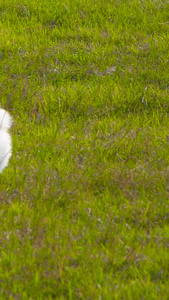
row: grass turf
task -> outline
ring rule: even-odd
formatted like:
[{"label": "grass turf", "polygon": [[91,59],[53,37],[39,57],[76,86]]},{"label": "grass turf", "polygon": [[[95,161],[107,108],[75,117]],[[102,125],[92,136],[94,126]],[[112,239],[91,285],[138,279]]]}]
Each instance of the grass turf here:
[{"label": "grass turf", "polygon": [[[1,106],[10,111],[15,121],[12,129],[13,145],[13,156],[7,169],[0,176],[0,299],[149,299],[168,299],[169,253],[169,210],[168,199],[169,195],[168,150],[169,145],[168,130],[169,122],[168,115],[169,111],[168,92],[169,88],[168,57],[169,36],[168,32],[169,16],[169,1],[135,0],[124,1],[92,0],[85,1],[23,0],[0,0],[0,96]],[[104,71],[113,66],[112,70]]]}]

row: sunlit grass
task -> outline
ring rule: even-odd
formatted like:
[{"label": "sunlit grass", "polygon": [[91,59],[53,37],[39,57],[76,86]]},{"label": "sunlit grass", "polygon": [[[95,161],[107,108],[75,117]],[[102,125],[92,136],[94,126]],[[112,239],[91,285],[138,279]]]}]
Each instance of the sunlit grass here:
[{"label": "sunlit grass", "polygon": [[[0,96],[1,106],[9,111],[15,119],[11,132],[13,139],[13,155],[9,165],[0,176],[0,236],[1,240],[0,259],[0,298],[7,299],[168,299],[169,221],[168,208],[168,145],[169,110],[168,93],[168,46],[169,42],[168,27],[169,5],[167,1],[69,1],[59,2],[51,0],[45,1],[25,1],[0,0],[0,75]],[[111,71],[104,71],[113,66]]]}]

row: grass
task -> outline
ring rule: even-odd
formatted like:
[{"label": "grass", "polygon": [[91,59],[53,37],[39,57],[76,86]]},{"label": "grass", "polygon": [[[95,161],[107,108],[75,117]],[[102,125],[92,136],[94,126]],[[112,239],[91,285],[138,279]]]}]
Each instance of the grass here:
[{"label": "grass", "polygon": [[[121,1],[117,0],[57,1],[0,0],[0,104],[13,115],[15,121],[12,129],[13,145],[13,155],[8,168],[0,176],[0,299],[105,299],[168,299],[169,259],[169,191],[168,152],[169,145],[168,126],[169,100],[168,44],[169,6],[168,1],[138,0]],[[113,71],[103,72],[114,65]]]}]

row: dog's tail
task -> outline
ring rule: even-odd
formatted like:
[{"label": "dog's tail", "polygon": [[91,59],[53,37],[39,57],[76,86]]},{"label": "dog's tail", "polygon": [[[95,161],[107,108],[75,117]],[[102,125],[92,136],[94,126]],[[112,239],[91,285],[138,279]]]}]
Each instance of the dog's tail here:
[{"label": "dog's tail", "polygon": [[0,109],[0,130],[3,129],[3,130],[7,130],[11,127],[12,121],[12,119],[8,112],[3,109]]}]

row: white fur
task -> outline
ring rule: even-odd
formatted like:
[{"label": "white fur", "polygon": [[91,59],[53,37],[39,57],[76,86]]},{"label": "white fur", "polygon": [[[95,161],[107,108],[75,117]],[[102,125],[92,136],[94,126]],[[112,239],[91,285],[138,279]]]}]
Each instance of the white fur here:
[{"label": "white fur", "polygon": [[0,173],[2,172],[4,168],[8,165],[8,162],[12,154],[12,146],[11,137],[9,133],[8,134],[8,129],[9,129],[12,123],[12,119],[8,112],[7,113],[4,109],[0,109]]}]

